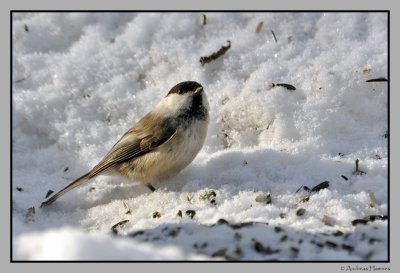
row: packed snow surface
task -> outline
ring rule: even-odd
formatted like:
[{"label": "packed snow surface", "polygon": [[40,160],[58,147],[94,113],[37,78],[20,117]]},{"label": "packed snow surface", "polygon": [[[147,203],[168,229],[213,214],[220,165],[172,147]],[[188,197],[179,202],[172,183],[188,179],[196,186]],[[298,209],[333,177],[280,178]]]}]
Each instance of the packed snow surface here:
[{"label": "packed snow surface", "polygon": [[[366,81],[388,77],[387,13],[140,13],[12,13],[12,82],[12,166],[13,260],[224,260],[386,260],[388,241],[388,81]],[[193,162],[176,176],[153,184],[158,190],[153,193],[143,186],[116,176],[100,176],[68,193],[49,207],[38,208],[49,190],[56,192],[95,166],[126,131],[166,95],[172,85],[193,79],[204,86],[210,105],[210,124],[205,145]],[[198,60],[227,46],[231,44],[224,54],[203,65]]]}]

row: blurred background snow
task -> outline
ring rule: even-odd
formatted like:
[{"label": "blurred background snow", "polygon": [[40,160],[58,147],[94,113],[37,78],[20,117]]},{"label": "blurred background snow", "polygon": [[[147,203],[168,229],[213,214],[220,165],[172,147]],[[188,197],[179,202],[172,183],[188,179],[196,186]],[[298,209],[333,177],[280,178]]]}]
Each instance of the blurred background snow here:
[{"label": "blurred background snow", "polygon": [[[257,260],[387,260],[387,220],[378,220],[354,226],[351,221],[373,215],[388,216],[387,138],[388,94],[387,82],[365,82],[371,79],[388,77],[387,13],[222,13],[206,12],[202,13],[13,13],[12,41],[13,45],[12,141],[13,157],[13,258],[17,260],[33,259],[50,260],[163,260],[222,259]],[[146,188],[118,177],[100,177],[62,197],[48,209],[38,209],[48,190],[57,191],[92,168],[127,130],[156,104],[177,82],[195,80],[204,85],[210,104],[210,127],[205,145],[192,164],[175,177],[155,184],[159,190],[153,193]],[[199,62],[200,57],[210,55],[229,43],[231,47],[223,56],[203,66]],[[329,188],[309,193],[302,186],[310,188],[329,180]],[[356,158],[363,175],[354,174]],[[292,84],[297,90],[290,90],[276,83]],[[128,220],[111,231],[112,225]]]}]

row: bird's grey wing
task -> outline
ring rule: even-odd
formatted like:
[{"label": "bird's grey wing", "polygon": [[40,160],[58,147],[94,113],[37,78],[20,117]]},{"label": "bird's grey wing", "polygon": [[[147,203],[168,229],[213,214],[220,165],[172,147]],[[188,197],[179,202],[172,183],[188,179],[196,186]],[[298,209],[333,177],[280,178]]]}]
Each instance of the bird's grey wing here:
[{"label": "bird's grey wing", "polygon": [[109,153],[104,157],[102,161],[93,168],[88,174],[91,178],[104,171],[110,168],[126,161],[143,155],[153,150],[167,141],[176,133],[176,128],[169,126],[165,126],[165,124],[158,124],[150,130],[144,128],[142,131],[136,126],[129,131],[117,142]]},{"label": "bird's grey wing", "polygon": [[150,122],[153,117],[151,115],[147,115],[125,134],[121,138],[99,164],[94,167],[91,171],[76,180],[54,195],[46,201],[42,203],[41,207],[49,205],[66,193],[76,187],[86,182],[90,179],[112,167],[135,157],[138,157],[151,151],[158,147],[170,139],[176,133],[176,129],[166,120],[161,123],[153,122],[153,124]]}]

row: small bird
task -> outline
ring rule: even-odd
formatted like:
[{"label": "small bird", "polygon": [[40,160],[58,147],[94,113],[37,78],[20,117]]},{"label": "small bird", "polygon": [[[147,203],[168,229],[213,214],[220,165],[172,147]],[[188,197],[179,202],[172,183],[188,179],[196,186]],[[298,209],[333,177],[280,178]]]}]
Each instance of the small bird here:
[{"label": "small bird", "polygon": [[209,108],[207,98],[202,85],[194,81],[185,81],[174,86],[169,92],[155,107],[152,111],[147,114],[125,133],[100,162],[90,171],[77,179],[42,203],[40,207],[49,205],[66,193],[99,175],[118,174],[131,180],[139,182],[147,186],[150,190],[155,191],[151,183],[176,174],[192,162],[202,147],[206,138],[209,120]]}]

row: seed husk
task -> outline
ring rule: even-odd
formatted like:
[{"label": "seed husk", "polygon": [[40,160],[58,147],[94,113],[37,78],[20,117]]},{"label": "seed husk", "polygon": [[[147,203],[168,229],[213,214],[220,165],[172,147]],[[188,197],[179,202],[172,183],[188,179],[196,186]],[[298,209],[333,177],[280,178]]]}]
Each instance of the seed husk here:
[{"label": "seed husk", "polygon": [[221,218],[217,221],[216,225],[229,225],[229,222],[226,220],[222,218]]},{"label": "seed husk", "polygon": [[146,233],[142,230],[138,230],[140,231],[137,231],[129,235],[129,236],[133,237],[137,237],[136,236],[145,234]]},{"label": "seed husk", "polygon": [[131,210],[128,205],[124,200],[123,202],[124,208],[127,210],[125,214],[131,214]]},{"label": "seed husk", "polygon": [[276,233],[279,233],[283,231],[283,228],[279,227],[280,226],[275,226],[274,229]]},{"label": "seed husk", "polygon": [[322,220],[325,225],[330,226],[334,226],[334,219],[326,215],[324,215]]},{"label": "seed husk", "polygon": [[300,208],[296,211],[296,214],[297,216],[301,216],[305,214],[306,210],[304,208]]},{"label": "seed husk", "polygon": [[309,201],[310,200],[310,196],[307,196],[303,198],[298,202],[300,203],[304,203]]},{"label": "seed husk", "polygon": [[35,209],[34,205],[33,207],[29,208],[28,209],[25,216],[26,217],[26,221],[29,222],[34,221]]},{"label": "seed husk", "polygon": [[379,78],[370,79],[365,82],[386,82],[389,80],[383,77],[379,77]]},{"label": "seed husk", "polygon": [[331,235],[335,236],[335,237],[344,235],[344,233],[342,231],[338,230],[336,231]]},{"label": "seed husk", "polygon": [[364,259],[366,260],[370,260],[374,253],[374,251],[373,250],[369,251],[369,252],[365,254]]},{"label": "seed husk", "polygon": [[202,25],[201,23],[202,29],[207,23],[207,18],[205,14],[202,14]]},{"label": "seed husk", "polygon": [[297,89],[293,86],[294,85],[283,83],[272,83],[272,87],[276,87],[278,86],[286,88],[288,90],[293,91]]},{"label": "seed husk", "polygon": [[124,220],[120,222],[119,222],[111,227],[111,229],[114,234],[118,234],[118,228],[121,227],[128,222],[130,221],[128,220]]},{"label": "seed husk", "polygon": [[20,83],[30,78],[31,76],[31,74],[26,75],[28,76],[22,78],[15,81],[15,83]]},{"label": "seed husk", "polygon": [[287,237],[289,236],[285,235],[281,237],[280,241],[283,242],[287,240],[289,238]]},{"label": "seed husk", "polygon": [[316,192],[320,191],[321,190],[329,187],[329,181],[325,181],[321,183],[312,188],[311,191]]},{"label": "seed husk", "polygon": [[169,232],[168,235],[169,236],[174,238],[175,237],[179,234],[180,230],[180,228],[176,228],[178,229],[174,229]]},{"label": "seed husk", "polygon": [[213,257],[220,257],[220,256],[224,257],[226,254],[227,249],[225,248],[221,249],[220,249],[215,252],[210,256]]},{"label": "seed husk", "polygon": [[382,242],[382,240],[377,238],[370,238],[368,242],[370,243],[368,244],[372,244],[376,242]]},{"label": "seed husk", "polygon": [[374,192],[373,192],[370,190],[368,190],[368,194],[370,198],[371,202],[370,201],[369,207],[375,207],[377,203],[377,200],[375,196]]},{"label": "seed husk", "polygon": [[257,26],[256,29],[256,33],[259,33],[262,29],[264,23],[263,22],[262,20]]},{"label": "seed husk", "polygon": [[277,43],[277,39],[274,31],[272,29],[269,31],[271,31],[273,38],[275,42],[276,43]]},{"label": "seed husk", "polygon": [[262,193],[258,195],[255,199],[256,202],[261,203],[270,204],[272,203],[272,199],[270,194],[268,193],[269,194],[263,193]]},{"label": "seed husk", "polygon": [[45,198],[47,198],[53,193],[55,192],[51,190],[49,190],[46,195]]},{"label": "seed husk", "polygon": [[364,219],[356,219],[352,221],[352,225],[355,226],[361,224],[366,225],[368,222],[368,220]]},{"label": "seed husk", "polygon": [[321,248],[324,246],[323,244],[314,240],[311,240],[310,243],[315,245]]},{"label": "seed husk", "polygon": [[199,199],[202,200],[208,200],[211,204],[215,205],[216,203],[216,195],[215,191],[211,190],[212,191],[206,191],[203,193],[199,195]]},{"label": "seed husk", "polygon": [[256,251],[257,252],[265,255],[269,255],[277,253],[281,252],[280,251],[279,249],[274,250],[269,247],[270,246],[265,246],[260,242],[253,238],[252,239],[252,240],[254,244],[253,246]]},{"label": "seed husk", "polygon": [[330,241],[326,241],[325,244],[326,245],[331,248],[336,248],[337,247],[337,243]]},{"label": "seed husk", "polygon": [[204,66],[205,64],[210,62],[218,58],[226,53],[231,46],[231,44],[230,40],[227,40],[228,44],[227,46],[223,46],[216,52],[215,52],[208,56],[201,57],[200,60],[201,65]]},{"label": "seed husk", "polygon": [[153,214],[153,218],[155,219],[156,218],[160,218],[161,216],[161,214],[157,211],[156,210]]},{"label": "seed husk", "polygon": [[187,196],[186,197],[188,202],[191,202],[194,196],[194,194],[187,194]]},{"label": "seed husk", "polygon": [[291,247],[290,250],[295,253],[297,254],[300,250],[299,249],[295,247]]},{"label": "seed husk", "polygon": [[343,244],[341,245],[342,249],[343,249],[350,252],[354,251],[354,247],[350,245],[346,244]]},{"label": "seed husk", "polygon": [[367,216],[362,219],[369,221],[374,222],[372,221],[381,220],[387,220],[388,218],[387,216],[383,215],[369,215]]},{"label": "seed husk", "polygon": [[372,70],[373,69],[368,68],[364,68],[366,69],[362,69],[364,70],[362,71],[364,75],[366,75],[371,74]]},{"label": "seed husk", "polygon": [[196,211],[192,210],[188,210],[185,212],[187,216],[188,216],[192,219],[193,219],[196,213]]}]

